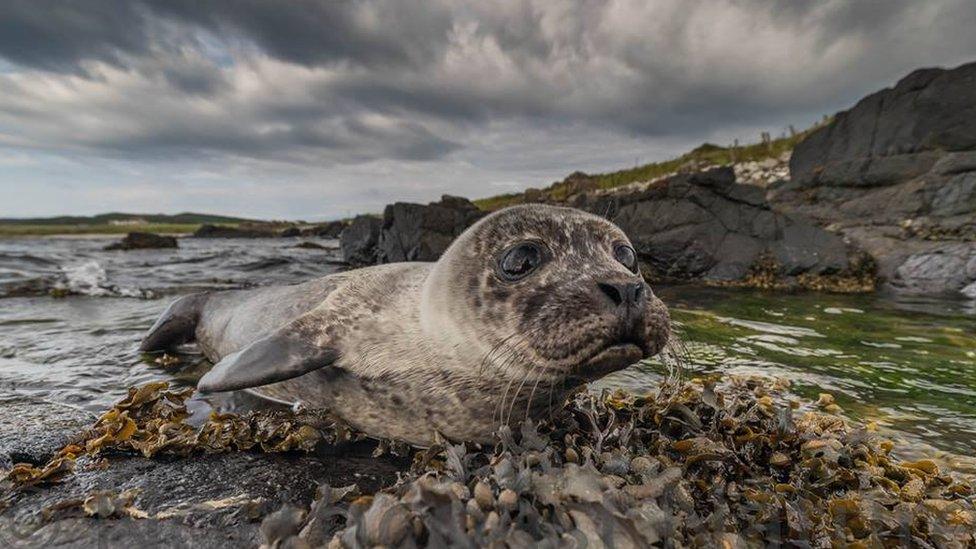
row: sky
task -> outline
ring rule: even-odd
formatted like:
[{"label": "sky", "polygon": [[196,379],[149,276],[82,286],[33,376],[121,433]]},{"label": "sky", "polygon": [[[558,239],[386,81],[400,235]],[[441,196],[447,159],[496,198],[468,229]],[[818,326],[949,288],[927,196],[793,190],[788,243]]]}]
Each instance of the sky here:
[{"label": "sky", "polygon": [[394,200],[429,202],[446,193],[475,198],[547,185],[576,170],[597,173],[676,156],[702,143],[753,142],[766,130],[778,136],[790,125],[800,129],[921,67],[952,67],[976,58],[976,3],[971,0],[613,0],[457,1],[435,0],[296,1],[118,0],[5,0],[0,3],[0,218],[121,211],[146,213],[192,211],[262,218],[321,220],[380,210]]}]

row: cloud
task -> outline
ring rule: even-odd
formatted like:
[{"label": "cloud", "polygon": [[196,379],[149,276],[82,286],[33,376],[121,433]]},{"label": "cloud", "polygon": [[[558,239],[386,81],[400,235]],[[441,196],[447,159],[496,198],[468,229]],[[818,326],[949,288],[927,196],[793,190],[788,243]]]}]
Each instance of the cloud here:
[{"label": "cloud", "polygon": [[[976,8],[970,0],[807,1],[585,0],[468,1],[422,0],[309,1],[93,0],[84,3],[11,0],[0,6],[0,149],[98,159],[164,162],[196,162],[201,170],[220,171],[219,167],[246,160],[323,168],[399,161],[398,173],[415,173],[409,162],[428,170],[491,165],[497,180],[539,185],[528,177],[629,162],[641,147],[646,160],[707,137],[729,139],[743,129],[802,124],[839,109],[920,66],[959,64],[976,52]],[[547,165],[516,173],[496,161],[499,140],[515,140],[508,150],[515,165]],[[414,183],[393,178],[386,183],[409,194]]]}]

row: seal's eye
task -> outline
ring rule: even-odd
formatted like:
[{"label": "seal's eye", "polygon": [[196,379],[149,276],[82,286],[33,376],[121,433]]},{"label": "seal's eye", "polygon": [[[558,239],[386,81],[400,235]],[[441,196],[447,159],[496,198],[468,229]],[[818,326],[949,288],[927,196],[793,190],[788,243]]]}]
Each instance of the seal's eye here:
[{"label": "seal's eye", "polygon": [[626,244],[618,244],[614,249],[614,255],[615,259],[626,267],[626,268],[635,273],[638,271],[637,257],[634,249]]},{"label": "seal's eye", "polygon": [[505,280],[514,281],[521,279],[529,275],[543,263],[544,259],[544,251],[538,243],[532,242],[524,242],[514,246],[503,253],[499,261],[498,268],[500,274]]}]

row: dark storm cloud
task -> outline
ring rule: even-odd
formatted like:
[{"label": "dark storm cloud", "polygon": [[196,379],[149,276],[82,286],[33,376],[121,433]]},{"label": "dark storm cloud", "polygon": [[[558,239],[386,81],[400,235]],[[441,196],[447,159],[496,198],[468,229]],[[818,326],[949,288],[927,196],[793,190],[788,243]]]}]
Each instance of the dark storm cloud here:
[{"label": "dark storm cloud", "polygon": [[67,150],[124,157],[233,155],[327,164],[382,159],[433,160],[467,146],[498,120],[535,128],[590,128],[641,137],[709,135],[734,126],[781,125],[832,111],[920,65],[956,63],[976,53],[976,7],[971,0],[808,1],[772,2],[762,0],[538,1],[462,2],[404,0],[287,2],[159,0],[59,2],[9,0],[0,4],[0,57],[13,66],[0,74],[0,145],[50,151]]}]

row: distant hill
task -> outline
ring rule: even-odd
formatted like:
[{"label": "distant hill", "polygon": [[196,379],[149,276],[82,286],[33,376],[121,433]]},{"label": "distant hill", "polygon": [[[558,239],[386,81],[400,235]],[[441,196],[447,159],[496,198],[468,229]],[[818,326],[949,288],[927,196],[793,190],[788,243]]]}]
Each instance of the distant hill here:
[{"label": "distant hill", "polygon": [[261,222],[257,220],[225,216],[187,212],[170,215],[164,214],[145,214],[113,212],[92,216],[64,216],[29,218],[0,218],[0,224],[17,225],[106,225],[133,220],[141,221],[147,224],[236,224]]}]

